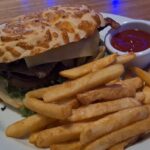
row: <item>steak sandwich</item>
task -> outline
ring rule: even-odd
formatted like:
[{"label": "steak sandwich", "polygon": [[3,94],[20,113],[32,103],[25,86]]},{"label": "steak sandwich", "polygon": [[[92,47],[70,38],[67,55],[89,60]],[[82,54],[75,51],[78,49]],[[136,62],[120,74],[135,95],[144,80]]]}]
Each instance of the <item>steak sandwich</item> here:
[{"label": "steak sandwich", "polygon": [[27,91],[38,88],[60,83],[66,80],[57,74],[62,70],[74,67],[83,64],[87,62],[92,58],[96,56],[99,51],[99,46],[100,42],[99,31],[104,27],[110,24],[115,27],[115,22],[108,18],[104,19],[102,15],[97,13],[86,6],[76,7],[71,7],[57,6],[45,10],[27,15],[23,15],[13,19],[8,22],[0,27],[0,95],[0,99],[16,108],[22,107],[22,103],[20,100]]}]

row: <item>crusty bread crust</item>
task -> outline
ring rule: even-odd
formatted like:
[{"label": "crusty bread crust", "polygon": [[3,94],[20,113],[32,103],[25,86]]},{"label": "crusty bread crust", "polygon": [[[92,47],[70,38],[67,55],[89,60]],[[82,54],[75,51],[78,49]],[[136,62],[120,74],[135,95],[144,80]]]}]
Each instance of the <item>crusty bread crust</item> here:
[{"label": "crusty bread crust", "polygon": [[20,16],[11,20],[0,29],[0,63],[6,63],[14,61],[23,58],[36,55],[44,52],[48,50],[51,50],[57,47],[65,45],[72,42],[76,42],[84,38],[86,38],[93,34],[97,28],[104,25],[104,21],[103,17],[87,7],[83,5],[84,6],[78,7],[70,7],[58,6],[50,8],[40,12],[34,13],[27,15]]}]

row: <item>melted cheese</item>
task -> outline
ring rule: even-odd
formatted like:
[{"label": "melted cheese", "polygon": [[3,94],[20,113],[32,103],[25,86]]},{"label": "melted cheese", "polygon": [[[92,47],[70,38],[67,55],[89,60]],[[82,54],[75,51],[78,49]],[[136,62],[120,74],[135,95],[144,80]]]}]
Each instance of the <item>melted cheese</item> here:
[{"label": "melted cheese", "polygon": [[58,47],[60,48],[55,48],[55,50],[51,50],[40,54],[38,55],[33,56],[25,58],[26,63],[28,67],[31,67],[36,66],[42,64],[48,63],[61,61],[75,58],[91,56],[95,55],[98,51],[99,45],[99,33],[97,30],[92,36],[86,39],[84,39],[78,42],[70,43],[64,46]]}]

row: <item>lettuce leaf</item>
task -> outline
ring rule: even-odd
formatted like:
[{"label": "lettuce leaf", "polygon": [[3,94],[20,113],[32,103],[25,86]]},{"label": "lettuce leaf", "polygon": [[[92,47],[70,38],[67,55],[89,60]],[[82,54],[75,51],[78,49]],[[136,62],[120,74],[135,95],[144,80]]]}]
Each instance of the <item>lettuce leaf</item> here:
[{"label": "lettuce leaf", "polygon": [[26,92],[20,89],[13,87],[12,87],[8,85],[6,88],[6,89],[8,93],[11,98],[17,98],[21,100],[23,100],[24,97]]},{"label": "lettuce leaf", "polygon": [[27,117],[32,115],[35,114],[34,112],[23,106],[23,107],[20,108],[19,111],[23,117]]}]

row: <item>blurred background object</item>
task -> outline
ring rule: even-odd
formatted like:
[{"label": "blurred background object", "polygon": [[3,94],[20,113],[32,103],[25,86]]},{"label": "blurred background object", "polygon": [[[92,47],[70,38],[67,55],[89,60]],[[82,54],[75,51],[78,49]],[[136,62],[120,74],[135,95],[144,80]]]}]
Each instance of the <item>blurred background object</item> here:
[{"label": "blurred background object", "polygon": [[150,20],[150,0],[143,0],[145,1],[139,0],[0,0],[0,23],[2,23],[11,18],[22,14],[26,14],[30,12],[38,11],[38,10],[50,7],[56,5],[78,5],[85,4],[91,7],[97,11],[100,12],[104,12],[111,13],[115,14],[129,17],[134,18]]}]

